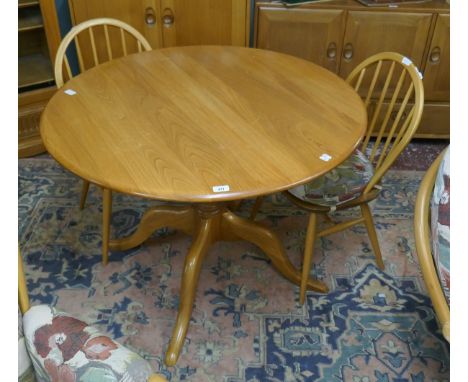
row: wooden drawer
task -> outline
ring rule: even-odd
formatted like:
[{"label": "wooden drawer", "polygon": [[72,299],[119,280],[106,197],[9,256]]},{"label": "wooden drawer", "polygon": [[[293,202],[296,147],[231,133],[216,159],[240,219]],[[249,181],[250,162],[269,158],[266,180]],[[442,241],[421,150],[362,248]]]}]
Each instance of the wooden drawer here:
[{"label": "wooden drawer", "polygon": [[450,138],[450,103],[425,103],[424,109],[421,122],[417,132],[416,137],[425,138]]},{"label": "wooden drawer", "polygon": [[[450,103],[425,103],[421,121],[415,136],[417,138],[431,138],[446,139],[450,138]],[[389,103],[385,103],[384,102],[382,111],[377,122],[377,127],[381,122]],[[391,126],[392,118],[387,125],[387,131]],[[370,108],[372,108],[371,104]]]}]

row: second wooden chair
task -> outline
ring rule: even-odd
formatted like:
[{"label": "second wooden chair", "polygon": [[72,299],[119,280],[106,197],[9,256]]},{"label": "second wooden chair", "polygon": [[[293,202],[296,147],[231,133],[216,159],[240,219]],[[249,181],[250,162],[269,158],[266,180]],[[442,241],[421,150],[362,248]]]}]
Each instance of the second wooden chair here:
[{"label": "second wooden chair", "polygon": [[[357,224],[365,224],[378,266],[383,269],[384,265],[370,208],[369,203],[377,197],[382,189],[380,183],[382,178],[413,137],[420,122],[424,103],[424,91],[422,81],[422,76],[410,59],[394,52],[382,52],[366,59],[353,70],[346,80],[361,96],[368,112],[368,126],[362,145],[347,160],[329,173],[309,183],[284,192],[285,196],[295,204],[310,213],[306,235],[300,294],[300,303],[304,304],[307,281],[309,277],[315,239],[349,228]],[[355,207],[360,207],[361,217],[336,224],[316,233],[317,213],[326,216],[331,212]],[[250,218],[254,218],[261,202],[258,198]]]}]

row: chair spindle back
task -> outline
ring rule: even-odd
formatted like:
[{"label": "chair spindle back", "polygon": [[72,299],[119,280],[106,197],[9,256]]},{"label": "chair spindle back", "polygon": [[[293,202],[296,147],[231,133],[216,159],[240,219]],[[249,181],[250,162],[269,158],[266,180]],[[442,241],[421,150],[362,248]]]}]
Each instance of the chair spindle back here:
[{"label": "chair spindle back", "polygon": [[[346,80],[361,96],[368,112],[368,127],[360,149],[367,155],[374,166],[375,172],[373,177],[364,191],[365,194],[374,187],[410,141],[416,131],[421,119],[424,102],[424,91],[422,81],[422,76],[415,65],[407,58],[397,53],[389,52],[383,52],[370,57],[365,60],[352,71]],[[375,136],[375,142],[370,141],[371,136]]]},{"label": "chair spindle back", "polygon": [[[73,75],[69,61],[69,57],[73,50],[73,45],[77,56],[80,72],[83,72],[104,62],[109,61],[115,58],[128,55],[129,53],[147,51],[151,50],[151,46],[141,33],[131,26],[119,20],[108,18],[99,18],[88,20],[73,27],[67,34],[62,41],[58,49],[54,65],[56,84],[59,89],[64,83],[64,69],[67,80],[71,79]],[[102,57],[99,52],[106,51],[106,57]],[[82,47],[90,48],[92,54]],[[113,40],[110,36],[114,36]]]}]

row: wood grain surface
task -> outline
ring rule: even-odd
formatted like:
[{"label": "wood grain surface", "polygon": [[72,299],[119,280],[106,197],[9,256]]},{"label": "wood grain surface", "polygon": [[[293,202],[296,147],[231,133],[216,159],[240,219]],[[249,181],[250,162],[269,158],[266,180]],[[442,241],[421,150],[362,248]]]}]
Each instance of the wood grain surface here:
[{"label": "wood grain surface", "polygon": [[[70,80],[49,102],[41,118],[41,134],[48,152],[67,169],[91,182],[116,191],[163,200],[201,202],[227,201],[277,192],[308,181],[328,171],[346,159],[358,144],[366,129],[367,115],[362,101],[352,88],[334,74],[310,62],[279,53],[249,48],[212,46],[191,46],[170,48],[135,54],[100,65]],[[229,185],[229,191],[215,193],[212,187]],[[319,158],[323,153],[332,157],[328,162]],[[77,93],[71,96],[64,92],[70,88]]]}]

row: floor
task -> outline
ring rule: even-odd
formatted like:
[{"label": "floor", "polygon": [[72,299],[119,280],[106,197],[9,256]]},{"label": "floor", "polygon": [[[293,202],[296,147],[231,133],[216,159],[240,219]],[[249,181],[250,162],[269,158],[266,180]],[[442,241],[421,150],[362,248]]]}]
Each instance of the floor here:
[{"label": "floor", "polygon": [[[163,360],[177,311],[180,276],[185,254],[190,245],[190,238],[170,229],[159,230],[144,244],[130,251],[111,253],[109,265],[103,267],[100,260],[101,228],[101,196],[97,187],[92,187],[85,211],[77,209],[81,182],[47,155],[19,160],[19,240],[24,260],[29,293],[33,304],[51,304],[90,323],[149,360],[154,369],[164,374],[171,381],[199,381],[258,382],[262,381],[379,382],[418,382],[449,381],[449,347],[442,337],[419,270],[412,231],[413,205],[423,172],[449,142],[414,141],[406,150],[385,178],[385,190],[372,207],[386,267],[384,273],[376,267],[365,230],[359,227],[321,239],[317,244],[313,274],[331,286],[328,295],[308,293],[305,306],[298,305],[298,288],[283,279],[274,269],[261,251],[247,243],[219,243],[211,249],[203,266],[191,323],[182,354],[176,367],[165,367]],[[292,262],[299,267],[304,243],[306,216],[278,196],[264,203],[258,219],[278,233]],[[112,231],[115,236],[125,236],[134,230],[145,209],[154,202],[117,194],[113,201]],[[246,201],[240,213],[247,215],[252,204]],[[337,214],[334,219],[345,219],[345,215]]]}]

